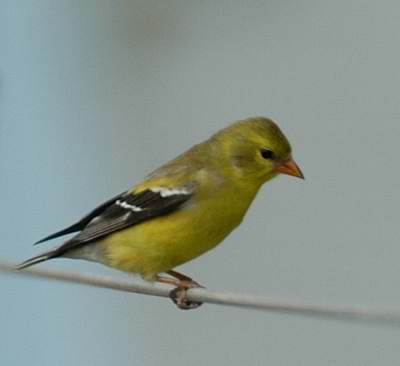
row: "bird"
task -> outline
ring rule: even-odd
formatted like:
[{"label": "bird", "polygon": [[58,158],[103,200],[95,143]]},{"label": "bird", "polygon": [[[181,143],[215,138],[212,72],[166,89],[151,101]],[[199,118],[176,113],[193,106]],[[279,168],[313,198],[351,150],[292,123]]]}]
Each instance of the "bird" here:
[{"label": "bird", "polygon": [[145,280],[174,286],[170,293],[170,297],[180,309],[193,309],[202,304],[187,300],[186,291],[191,288],[202,286],[190,277],[176,271],[175,267],[191,260],[212,249],[226,238],[242,221],[248,209],[262,185],[282,173],[304,179],[304,175],[293,158],[290,143],[276,123],[265,117],[251,117],[237,121],[218,131],[205,141],[195,145],[182,154],[158,168],[132,187],[101,204],[75,223],[40,240],[37,244],[69,234],[76,234],[59,246],[22,262],[17,268],[22,269],[55,258],[69,258],[93,261],[123,271],[138,274]]}]

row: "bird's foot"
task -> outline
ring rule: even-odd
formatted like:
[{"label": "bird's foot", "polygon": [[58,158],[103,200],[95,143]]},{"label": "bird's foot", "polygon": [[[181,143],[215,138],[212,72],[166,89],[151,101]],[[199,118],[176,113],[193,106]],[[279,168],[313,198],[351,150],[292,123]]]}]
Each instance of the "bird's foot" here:
[{"label": "bird's foot", "polygon": [[194,288],[205,288],[196,282],[192,280],[193,281],[180,281],[175,289],[170,291],[169,295],[172,301],[176,304],[178,308],[184,310],[188,310],[195,309],[201,306],[204,303],[200,302],[192,301],[187,298],[187,290]]},{"label": "bird's foot", "polygon": [[205,287],[188,277],[186,276],[174,271],[169,271],[168,274],[175,278],[169,278],[161,276],[157,277],[156,281],[162,283],[170,284],[176,287],[170,291],[169,296],[174,303],[179,309],[186,310],[195,309],[202,305],[202,302],[191,301],[187,297],[187,290],[194,288],[203,288]]}]

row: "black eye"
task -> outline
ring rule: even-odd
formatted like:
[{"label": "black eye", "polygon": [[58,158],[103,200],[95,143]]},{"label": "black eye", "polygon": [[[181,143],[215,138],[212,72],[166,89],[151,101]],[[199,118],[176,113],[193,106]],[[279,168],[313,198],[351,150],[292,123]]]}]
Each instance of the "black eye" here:
[{"label": "black eye", "polygon": [[266,149],[261,149],[261,154],[264,159],[270,159],[270,160],[274,159],[275,156],[272,150]]}]

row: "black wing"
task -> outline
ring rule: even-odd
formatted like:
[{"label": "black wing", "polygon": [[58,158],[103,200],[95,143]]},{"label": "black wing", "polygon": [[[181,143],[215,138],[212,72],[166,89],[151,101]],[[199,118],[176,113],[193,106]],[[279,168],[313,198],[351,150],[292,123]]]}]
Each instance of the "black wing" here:
[{"label": "black wing", "polygon": [[99,215],[108,207],[113,204],[116,200],[120,198],[126,194],[126,192],[123,192],[101,204],[77,222],[68,227],[50,235],[49,235],[33,244],[35,245],[65,235],[83,230],[93,219]]},{"label": "black wing", "polygon": [[184,190],[169,190],[170,193],[166,195],[159,191],[154,191],[149,189],[136,194],[126,193],[120,196],[112,203],[105,208],[99,215],[95,216],[81,232],[69,240],[56,250],[55,256],[61,255],[72,248],[98,240],[110,234],[149,219],[172,212],[191,197],[191,192]]},{"label": "black wing", "polygon": [[70,240],[79,244],[91,242],[100,239],[105,236],[151,218],[166,214],[174,210],[191,197],[190,193],[180,194],[175,194],[163,197],[160,192],[155,192],[151,190],[146,190],[136,194],[132,194],[128,193],[118,198],[99,215],[94,218],[85,228],[81,233]]},{"label": "black wing", "polygon": [[172,212],[189,199],[192,195],[191,190],[185,188],[179,189],[158,188],[153,190],[149,189],[136,194],[125,192],[104,203],[91,212],[78,222],[71,226],[47,237],[40,242],[61,236],[65,234],[81,230],[81,232],[63,244],[59,247],[31,258],[18,265],[16,269],[21,269],[62,255],[71,249],[100,239],[110,234],[149,219]]}]

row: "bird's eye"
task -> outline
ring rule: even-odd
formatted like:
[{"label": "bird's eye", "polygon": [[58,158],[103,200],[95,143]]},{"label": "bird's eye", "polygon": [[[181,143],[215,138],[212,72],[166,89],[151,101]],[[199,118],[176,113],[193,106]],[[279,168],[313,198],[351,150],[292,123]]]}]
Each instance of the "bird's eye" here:
[{"label": "bird's eye", "polygon": [[268,159],[270,160],[274,159],[275,156],[272,150],[266,149],[261,149],[261,155],[264,159]]}]

